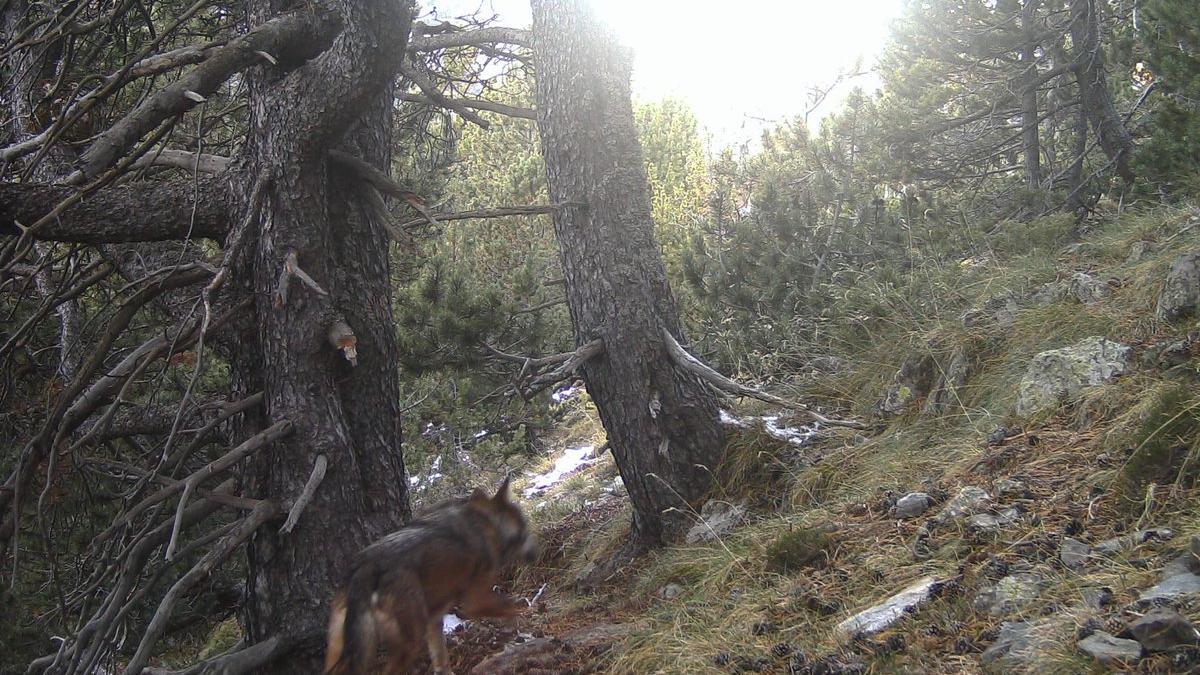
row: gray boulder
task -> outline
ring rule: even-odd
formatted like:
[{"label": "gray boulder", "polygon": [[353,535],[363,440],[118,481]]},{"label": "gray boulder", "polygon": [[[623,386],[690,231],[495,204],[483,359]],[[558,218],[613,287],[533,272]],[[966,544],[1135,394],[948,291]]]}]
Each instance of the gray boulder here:
[{"label": "gray boulder", "polygon": [[1113,555],[1125,551],[1131,550],[1144,543],[1152,541],[1166,541],[1174,538],[1176,532],[1167,528],[1152,528],[1137,531],[1100,542],[1093,548],[1094,552],[1104,555]]},{"label": "gray boulder", "polygon": [[1032,667],[1045,662],[1047,654],[1057,648],[1070,633],[1073,623],[1059,616],[1052,616],[1032,622],[1019,621],[1013,622],[1004,622],[1001,626],[996,641],[981,656],[984,665],[993,667],[1022,669]]},{"label": "gray boulder", "polygon": [[1158,299],[1156,310],[1156,315],[1160,320],[1173,321],[1189,316],[1195,316],[1200,302],[1200,249],[1183,255],[1174,262],[1166,278],[1163,289]]},{"label": "gray boulder", "polygon": [[1134,640],[1118,638],[1103,631],[1097,631],[1078,642],[1078,648],[1084,653],[1092,657],[1104,665],[1118,665],[1132,663],[1140,659],[1142,652],[1141,644]]},{"label": "gray boulder", "polygon": [[1062,282],[1055,281],[1044,284],[1036,290],[1031,297],[1031,301],[1036,305],[1040,307],[1046,307],[1064,299],[1070,295],[1070,286]]},{"label": "gray boulder", "polygon": [[961,322],[964,327],[989,326],[996,326],[1002,328],[1009,328],[1014,325],[1019,308],[1017,295],[1010,291],[990,298],[984,302],[982,306],[970,309],[963,313],[961,317]]},{"label": "gray boulder", "polygon": [[1129,346],[1100,337],[1089,337],[1071,346],[1043,352],[1033,358],[1020,384],[1017,411],[1019,415],[1028,415],[1073,395],[1086,387],[1102,384],[1129,372],[1132,359],[1132,350]]},{"label": "gray boulder", "polygon": [[1200,643],[1200,634],[1190,622],[1176,611],[1164,609],[1155,609],[1130,623],[1127,628],[1147,652],[1169,651],[1178,647]]}]

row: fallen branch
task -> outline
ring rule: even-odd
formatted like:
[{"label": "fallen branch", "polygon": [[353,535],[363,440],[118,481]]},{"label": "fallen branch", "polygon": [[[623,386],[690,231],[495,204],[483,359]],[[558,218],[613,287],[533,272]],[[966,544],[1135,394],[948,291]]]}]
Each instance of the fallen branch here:
[{"label": "fallen branch", "polygon": [[753,398],[802,412],[815,421],[830,426],[837,426],[864,430],[867,426],[858,421],[832,419],[824,416],[801,403],[787,400],[760,390],[745,386],[719,373],[693,356],[684,349],[665,327],[662,331],[663,338],[672,359],[679,367],[693,374],[720,390],[733,395]]}]

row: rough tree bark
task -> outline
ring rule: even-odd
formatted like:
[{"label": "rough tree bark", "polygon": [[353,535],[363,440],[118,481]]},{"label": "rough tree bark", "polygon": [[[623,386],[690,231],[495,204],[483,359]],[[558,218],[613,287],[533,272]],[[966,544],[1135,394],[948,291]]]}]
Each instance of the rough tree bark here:
[{"label": "rough tree bark", "polygon": [[538,121],[552,202],[573,204],[554,212],[554,223],[564,270],[576,345],[582,346],[597,338],[603,342],[604,351],[582,365],[587,388],[597,407],[634,508],[635,548],[667,541],[689,525],[711,485],[711,479],[721,457],[723,438],[715,396],[698,379],[674,367],[661,335],[663,327],[683,342],[680,323],[653,228],[648,183],[634,122],[629,89],[629,56],[599,24],[583,0],[533,0]]}]

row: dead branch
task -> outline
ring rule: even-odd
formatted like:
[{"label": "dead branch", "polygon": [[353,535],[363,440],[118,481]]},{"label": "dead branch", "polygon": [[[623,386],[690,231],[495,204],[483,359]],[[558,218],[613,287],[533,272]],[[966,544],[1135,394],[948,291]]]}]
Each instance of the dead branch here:
[{"label": "dead branch", "polygon": [[784,399],[754,388],[748,387],[722,375],[693,356],[684,349],[669,331],[664,328],[662,334],[670,356],[677,366],[696,376],[720,390],[733,395],[753,398],[801,412],[807,415],[816,422],[830,426],[837,426],[858,429],[865,429],[867,425],[851,420],[840,420],[828,418],[813,410],[804,404]]},{"label": "dead branch", "polygon": [[[581,205],[574,202],[566,202],[557,204],[505,206],[486,209],[480,209],[449,213],[436,214],[436,221],[447,221],[494,218],[501,217],[550,214],[564,207]],[[416,219],[401,224],[402,229],[409,229],[426,224],[425,220]]]},{"label": "dead branch", "polygon": [[172,149],[161,149],[143,156],[133,163],[131,169],[140,169],[154,166],[173,167],[208,174],[216,174],[225,171],[228,167],[230,162],[229,158],[216,155]]},{"label": "dead branch", "polygon": [[158,493],[164,499],[183,490],[177,506],[175,521],[165,554],[166,560],[172,560],[174,550],[182,524],[182,519],[190,493],[201,483],[214,475],[231,467],[246,457],[290,433],[294,427],[289,420],[280,420],[247,440],[229,452],[189,476],[183,481],[167,487]]},{"label": "dead branch", "polygon": [[326,473],[328,461],[326,455],[320,454],[316,458],[312,472],[301,492],[290,509],[286,520],[279,530],[280,534],[288,534],[293,530],[303,512],[315,494]]},{"label": "dead branch", "polygon": [[426,209],[423,198],[415,192],[394,180],[384,172],[359,158],[341,151],[332,151],[328,154],[334,162],[356,174],[358,178],[369,184],[385,195],[400,199],[406,203],[423,216],[424,220],[419,222],[437,225],[437,219]]},{"label": "dead branch", "polygon": [[[92,668],[105,652],[108,637],[121,619],[132,608],[125,602],[141,577],[153,551],[167,541],[171,533],[172,521],[165,521],[138,539],[120,559],[120,567],[111,591],[105,595],[105,599],[78,633],[73,643],[64,643],[58,660],[66,660],[76,667],[77,672],[93,672]],[[183,518],[184,526],[189,527],[216,512],[221,507],[214,502],[205,501],[195,503],[185,511]],[[231,493],[235,483],[231,477],[213,490],[219,493]]]},{"label": "dead branch", "polygon": [[599,339],[595,339],[581,346],[571,353],[567,357],[558,368],[533,378],[522,393],[527,398],[553,385],[572,377],[579,368],[590,359],[596,357],[604,351],[606,345]]},{"label": "dead branch", "polygon": [[318,283],[299,266],[297,251],[289,250],[285,257],[275,295],[275,305],[278,309],[287,305],[290,282],[292,278],[297,278],[316,293],[323,296],[330,295]]},{"label": "dead branch", "polygon": [[[446,98],[453,104],[455,108],[447,107],[447,109],[454,109],[460,107],[493,112],[509,117],[533,120],[537,119],[536,110],[480,99],[472,99]],[[404,101],[432,106],[445,107],[440,105],[430,97],[408,92],[399,93],[398,98]]]},{"label": "dead branch", "polygon": [[[95,244],[179,240],[190,235],[197,238],[221,239],[229,228],[229,208],[233,198],[227,181],[217,177],[202,176],[198,184],[191,180],[177,179],[157,181],[142,181],[100,189],[45,222],[31,235],[37,240]],[[42,220],[55,204],[61,203],[78,191],[70,186],[23,183],[0,183],[0,235],[19,235],[25,227]]]},{"label": "dead branch", "polygon": [[332,31],[333,19],[319,12],[307,9],[270,20],[223,46],[215,48],[207,59],[176,81],[156,92],[97,138],[80,158],[79,169],[67,179],[67,183],[77,185],[97,177],[140,139],[168,118],[183,114],[198,104],[197,94],[202,101],[233,75],[262,61],[260,53],[277,54],[301,44],[320,45],[327,44],[327,37]]},{"label": "dead branch", "polygon": [[529,30],[504,27],[489,27],[472,30],[449,32],[427,33],[435,28],[419,23],[413,25],[413,35],[409,41],[410,50],[419,52],[440,50],[455,47],[491,44],[509,44],[532,47],[532,36]]},{"label": "dead branch", "polygon": [[445,96],[421,70],[411,62],[407,61],[401,64],[400,73],[418,87],[422,93],[437,105],[451,110],[467,121],[471,122],[484,129],[490,129],[490,123],[468,108]]},{"label": "dead branch", "polygon": [[260,668],[282,654],[288,653],[300,641],[294,637],[286,639],[275,636],[250,646],[239,644],[224,654],[202,661],[180,670],[168,670],[164,668],[144,668],[141,675],[201,675],[215,673],[226,675],[240,675]]},{"label": "dead branch", "polygon": [[[262,525],[278,516],[283,510],[273,501],[263,501],[229,534],[204,556],[168,590],[159,604],[153,617],[144,632],[136,652],[124,671],[125,675],[134,675],[140,672],[149,660],[151,650],[165,629],[170,616],[181,595],[204,579]],[[171,542],[168,546],[168,558],[170,558]],[[171,543],[176,539],[173,532]]]}]

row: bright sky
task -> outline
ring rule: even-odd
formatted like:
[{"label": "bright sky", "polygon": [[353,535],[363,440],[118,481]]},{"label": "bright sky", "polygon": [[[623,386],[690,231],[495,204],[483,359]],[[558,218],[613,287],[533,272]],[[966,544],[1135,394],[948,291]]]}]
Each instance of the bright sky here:
[{"label": "bright sky", "polygon": [[[597,10],[635,54],[633,81],[635,99],[646,101],[672,97],[688,102],[717,145],[752,140],[765,125],[802,114],[810,107],[810,89],[831,85],[841,73],[852,73],[859,58],[865,70],[871,69],[886,39],[890,22],[899,14],[904,0],[739,0],[721,3],[690,0],[592,0]],[[530,25],[529,0],[422,0],[426,11],[434,7],[442,20],[477,10],[497,15],[501,24],[523,27]],[[879,79],[866,74],[837,89],[809,118],[811,124],[833,109],[854,84],[873,91]]]}]

